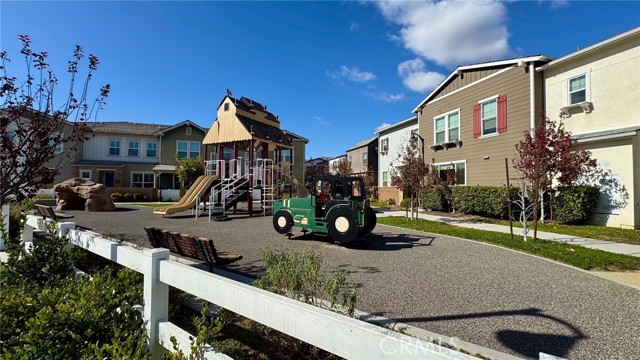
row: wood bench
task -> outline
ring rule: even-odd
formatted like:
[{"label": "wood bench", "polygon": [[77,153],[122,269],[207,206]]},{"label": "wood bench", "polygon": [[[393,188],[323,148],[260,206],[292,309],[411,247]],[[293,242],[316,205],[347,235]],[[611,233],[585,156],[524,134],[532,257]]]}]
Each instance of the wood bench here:
[{"label": "wood bench", "polygon": [[50,219],[56,221],[63,219],[73,218],[73,216],[68,214],[56,213],[53,207],[39,204],[35,204],[34,207],[38,215],[39,215],[46,219]]},{"label": "wood bench", "polygon": [[242,259],[242,255],[227,252],[217,251],[211,239],[166,230],[150,227],[144,228],[151,245],[155,248],[161,247],[168,249],[172,253],[206,262],[210,271],[212,271],[214,266],[222,266]]}]

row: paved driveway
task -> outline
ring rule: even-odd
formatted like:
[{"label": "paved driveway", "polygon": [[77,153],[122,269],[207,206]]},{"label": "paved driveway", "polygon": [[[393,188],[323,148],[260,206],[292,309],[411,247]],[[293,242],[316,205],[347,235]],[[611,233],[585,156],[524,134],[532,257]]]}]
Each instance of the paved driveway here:
[{"label": "paved driveway", "polygon": [[358,309],[517,356],[535,358],[542,352],[573,359],[640,359],[640,291],[553,262],[486,244],[379,225],[366,243],[354,248],[340,247],[319,236],[299,237],[289,240],[273,231],[270,217],[243,217],[224,222],[209,222],[205,215],[197,220],[190,216],[163,218],[148,208],[130,207],[111,213],[95,213],[73,212],[77,223],[105,234],[115,235],[132,242],[148,246],[142,227],[153,226],[213,238],[218,249],[242,254],[245,258],[229,268],[257,276],[262,272],[261,252],[266,248],[296,250],[311,248],[322,254],[328,269],[344,267],[351,271],[350,280],[361,284],[361,296],[358,301]]}]

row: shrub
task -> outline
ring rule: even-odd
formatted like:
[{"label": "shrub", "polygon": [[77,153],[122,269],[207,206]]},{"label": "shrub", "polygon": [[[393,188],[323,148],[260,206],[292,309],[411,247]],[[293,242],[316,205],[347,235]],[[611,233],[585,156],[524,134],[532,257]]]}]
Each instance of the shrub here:
[{"label": "shrub", "polygon": [[421,198],[421,203],[424,209],[429,209],[435,211],[443,211],[448,210],[449,206],[446,200],[444,192],[444,188],[441,186],[435,186],[423,191]]},{"label": "shrub", "polygon": [[123,201],[126,202],[132,202],[134,198],[133,199],[133,194],[131,193],[125,193],[123,196]]},{"label": "shrub", "polygon": [[123,195],[119,193],[112,193],[111,196],[113,202],[122,202],[123,198]]},{"label": "shrub", "polygon": [[[454,186],[452,189],[457,210],[465,213],[504,219],[508,217],[508,204],[505,192],[506,188],[503,186]],[[509,189],[509,198],[515,198],[518,190],[515,186]]]},{"label": "shrub", "polygon": [[587,223],[596,211],[600,193],[598,187],[586,186],[565,186],[558,188],[555,203],[555,207],[554,216],[555,220],[562,224],[579,225]]},{"label": "shrub", "polygon": [[372,201],[370,205],[373,207],[388,207],[390,204],[389,205],[388,201]]},{"label": "shrub", "polygon": [[147,199],[145,195],[140,193],[134,193],[133,196],[133,201],[138,202],[142,202],[147,201]]},{"label": "shrub", "polygon": [[396,205],[396,201],[395,198],[389,198],[387,201],[389,205]]}]

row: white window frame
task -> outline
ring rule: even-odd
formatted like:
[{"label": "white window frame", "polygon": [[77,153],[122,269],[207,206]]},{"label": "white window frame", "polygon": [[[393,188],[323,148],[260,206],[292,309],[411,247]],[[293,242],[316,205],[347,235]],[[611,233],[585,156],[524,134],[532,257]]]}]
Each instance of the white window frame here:
[{"label": "white window frame", "polygon": [[468,169],[467,160],[459,160],[457,161],[443,162],[430,164],[433,166],[439,171],[438,167],[440,166],[447,165],[452,165],[454,166],[454,170],[457,171],[457,165],[460,164],[464,164],[465,168],[464,184],[457,184],[455,185],[466,186],[468,183],[467,179],[468,173]]},{"label": "white window frame", "polygon": [[[498,100],[499,94],[494,95],[494,96],[478,101],[478,103],[480,106],[480,138],[484,138],[491,137],[499,135],[498,128],[498,116],[499,112],[498,105]],[[496,129],[494,133],[484,134],[484,119],[482,115],[483,113],[483,108],[484,104],[491,101],[495,101],[496,105],[496,113],[495,117],[496,121]]]},{"label": "white window frame", "polygon": [[362,165],[365,169],[365,171],[368,171],[368,165],[369,167],[368,160],[368,152],[363,152],[362,157]]},{"label": "white window frame", "polygon": [[201,149],[202,145],[201,142],[197,141],[180,140],[176,140],[176,155],[178,158],[179,150],[179,143],[183,142],[188,144],[187,145],[187,153],[186,158],[191,158],[196,157],[192,155],[191,148],[191,144],[193,143],[197,143],[199,151],[197,156],[201,156]]},{"label": "white window frame", "polygon": [[[91,180],[92,178],[92,170],[88,169],[80,169],[79,172],[79,177],[86,180]],[[88,177],[83,176],[83,172],[84,173],[87,172],[89,174]]]},{"label": "white window frame", "polygon": [[[122,145],[122,140],[120,139],[116,139],[110,138],[112,139],[108,139],[108,149],[107,156],[114,157],[118,157],[122,155],[121,151]],[[112,145],[111,143],[114,142],[118,142],[118,148],[117,146],[118,152],[118,154],[111,154],[111,149],[115,149],[117,148],[110,146]]]},{"label": "white window frame", "polygon": [[[156,181],[154,172],[142,171],[132,171],[130,174],[130,185],[131,187],[142,188],[149,188],[144,186],[144,184],[148,184],[149,183],[152,185],[151,188],[155,187],[155,181]],[[139,187],[134,186],[134,182],[133,179],[135,174],[141,174],[142,176],[142,182],[141,180],[142,185],[143,186]],[[152,175],[153,179],[152,182],[146,182],[144,179],[145,175]]]},{"label": "white window frame", "polygon": [[189,126],[187,126],[185,132],[186,135],[188,136],[192,135],[192,128]]},{"label": "white window frame", "polygon": [[[138,140],[128,140],[127,157],[140,157],[140,141]],[[135,149],[137,153],[136,155],[131,155],[130,151]],[[137,147],[133,147],[130,145],[135,144],[136,144]]]},{"label": "white window frame", "polygon": [[[56,155],[62,153],[64,150],[64,145],[61,141],[57,143],[51,145],[55,145],[54,148],[54,154]],[[62,137],[64,137],[64,133],[63,133],[59,135]],[[52,142],[53,142],[53,138],[49,140]],[[15,130],[13,136],[15,137]],[[51,138],[54,136],[52,135],[51,135]]]},{"label": "white window frame", "polygon": [[[454,141],[449,139],[449,117],[454,114],[458,113],[458,140],[460,140],[461,115],[461,110],[459,108],[449,112],[433,117],[434,145],[437,145]],[[445,126],[444,130],[445,136],[445,140],[441,143],[437,143],[437,131],[436,120],[444,117]]]},{"label": "white window frame", "polygon": [[[157,158],[158,156],[158,142],[156,141],[148,141],[146,142],[145,157],[150,158]],[[149,152],[150,150],[149,145],[150,145],[153,144],[155,145],[155,149],[152,150],[156,153],[155,154],[154,156],[149,156]]]},{"label": "white window frame", "polygon": [[389,137],[386,137],[381,139],[381,151],[386,153],[387,152],[389,151]]},{"label": "white window frame", "polygon": [[[567,103],[569,106],[574,105],[576,105],[586,101],[590,101],[590,96],[589,87],[590,81],[588,72],[584,72],[574,76],[567,78]],[[572,103],[571,96],[572,92],[570,86],[571,80],[578,78],[584,76],[585,78],[585,87],[584,89],[585,94],[585,98],[584,100],[580,102]]]},{"label": "white window frame", "polygon": [[[388,187],[389,185],[389,172],[387,171],[383,171],[382,174],[382,187]],[[385,176],[386,174],[386,178],[385,180]]]}]

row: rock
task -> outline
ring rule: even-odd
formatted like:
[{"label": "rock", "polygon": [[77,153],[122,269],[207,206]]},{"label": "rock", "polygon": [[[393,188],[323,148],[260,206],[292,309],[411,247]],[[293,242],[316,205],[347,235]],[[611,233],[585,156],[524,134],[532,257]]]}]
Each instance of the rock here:
[{"label": "rock", "polygon": [[84,210],[89,212],[112,211],[116,210],[110,195],[107,193],[104,185],[92,181],[79,178],[72,178],[55,185],[53,188],[56,194],[57,210],[61,211],[66,210]]}]

